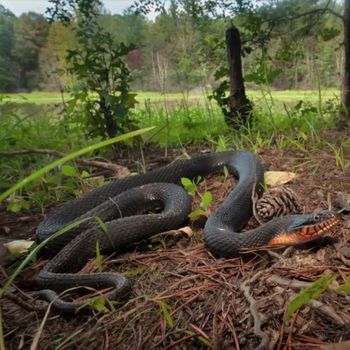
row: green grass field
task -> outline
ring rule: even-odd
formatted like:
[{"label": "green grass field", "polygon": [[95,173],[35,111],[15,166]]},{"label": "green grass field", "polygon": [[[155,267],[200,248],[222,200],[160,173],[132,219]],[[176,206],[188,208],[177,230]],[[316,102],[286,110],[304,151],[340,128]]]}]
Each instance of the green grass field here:
[{"label": "green grass field", "polygon": [[[3,102],[7,101],[17,103],[53,104],[62,102],[62,95],[58,92],[33,92],[29,93],[18,93],[4,94]],[[296,102],[300,100],[314,102],[319,99],[319,92],[316,90],[287,90],[285,91],[272,91],[271,94],[274,101],[279,102],[285,102],[287,103]],[[137,99],[142,106],[144,101],[148,100],[155,103],[162,103],[164,100],[164,96],[157,92],[152,92],[138,91],[137,94]],[[339,90],[333,89],[326,89],[321,91],[321,97],[323,101],[325,100],[339,97]],[[180,101],[184,99],[185,95],[181,93],[168,93],[165,97],[167,101]],[[197,93],[190,93],[188,97],[188,101],[199,102],[205,100],[205,94]],[[264,99],[262,91],[253,91],[248,91],[248,96],[254,100]],[[64,99],[69,100],[69,94],[64,94]]]},{"label": "green grass field", "polygon": [[[280,149],[294,149],[306,154],[309,148],[326,148],[328,143],[319,135],[322,130],[329,130],[334,126],[339,109],[339,92],[333,89],[319,91],[248,91],[249,98],[254,101],[254,111],[251,123],[241,128],[238,132],[228,128],[223,114],[215,101],[210,102],[204,94],[191,94],[187,96],[180,93],[172,93],[165,96],[155,92],[138,92],[137,99],[139,103],[136,109],[130,114],[137,128],[156,127],[152,131],[136,140],[128,140],[124,146],[133,146],[137,148],[157,147],[167,149],[172,147],[183,148],[194,146],[202,146],[219,151],[230,149],[243,149],[255,152],[272,147]],[[101,136],[87,133],[86,118],[77,114],[77,119],[65,114],[60,93],[34,92],[22,94],[8,94],[0,96],[0,113],[1,117],[0,140],[0,151],[6,152],[16,150],[37,148],[56,150],[65,153],[74,152],[101,141]],[[74,194],[75,180],[57,172],[40,182],[30,184],[24,190],[25,198],[21,203],[13,202],[16,208],[20,205],[27,206],[29,202],[38,206],[43,206],[47,203]],[[7,190],[15,183],[29,174],[36,171],[53,160],[52,156],[35,154],[15,157],[0,157],[0,192]],[[335,146],[331,149],[337,156],[341,168],[345,167],[342,154],[343,147]],[[52,196],[46,194],[48,185]],[[64,98],[66,102],[70,95],[66,94]]]}]

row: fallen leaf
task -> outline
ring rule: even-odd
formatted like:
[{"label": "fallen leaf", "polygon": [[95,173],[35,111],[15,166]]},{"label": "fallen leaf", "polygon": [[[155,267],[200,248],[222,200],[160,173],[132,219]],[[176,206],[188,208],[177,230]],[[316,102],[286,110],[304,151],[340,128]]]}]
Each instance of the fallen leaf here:
[{"label": "fallen leaf", "polygon": [[192,227],[186,226],[181,228],[178,230],[186,234],[189,238],[193,236],[193,230],[190,228]]},{"label": "fallen leaf", "polygon": [[273,187],[288,183],[294,180],[296,176],[296,174],[292,172],[274,171],[266,171],[265,174],[265,182],[267,186]]},{"label": "fallen leaf", "polygon": [[23,240],[15,240],[3,244],[9,252],[11,254],[23,254],[27,252],[30,248],[34,242],[35,241]]}]

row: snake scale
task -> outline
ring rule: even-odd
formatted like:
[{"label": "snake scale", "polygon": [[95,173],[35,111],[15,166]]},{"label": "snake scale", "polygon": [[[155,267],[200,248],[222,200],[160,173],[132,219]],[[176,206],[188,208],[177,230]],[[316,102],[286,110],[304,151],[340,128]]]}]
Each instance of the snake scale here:
[{"label": "snake scale", "polygon": [[[243,250],[267,245],[281,233],[291,230],[296,230],[306,225],[312,225],[321,220],[334,220],[333,213],[326,213],[316,218],[314,214],[294,215],[277,218],[253,230],[246,232],[239,232],[246,224],[252,215],[253,195],[259,196],[263,193],[264,173],[263,165],[258,157],[250,152],[240,151],[229,151],[205,155],[194,159],[179,161],[146,173],[117,180],[95,189],[85,195],[66,204],[45,219],[37,229],[38,242],[42,242],[54,233],[74,221],[83,218],[92,218],[65,234],[49,242],[45,248],[45,254],[53,257],[39,274],[38,282],[41,289],[37,294],[53,303],[53,307],[63,312],[75,312],[82,303],[63,301],[56,294],[67,289],[82,286],[96,289],[113,288],[105,296],[110,299],[119,299],[127,296],[131,288],[129,281],[119,273],[77,274],[90,258],[96,256],[96,244],[98,240],[101,253],[122,250],[131,244],[142,240],[164,231],[181,227],[186,221],[191,208],[191,199],[180,185],[182,177],[193,179],[211,174],[224,166],[238,179],[237,185],[220,206],[208,219],[204,229],[205,245],[214,256],[229,258],[239,256]],[[96,215],[102,219],[106,227],[102,229],[95,221]]]}]

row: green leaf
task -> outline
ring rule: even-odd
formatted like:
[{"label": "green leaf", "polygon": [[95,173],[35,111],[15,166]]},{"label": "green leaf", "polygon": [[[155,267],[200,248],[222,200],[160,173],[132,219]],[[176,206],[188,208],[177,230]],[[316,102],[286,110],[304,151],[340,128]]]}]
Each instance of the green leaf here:
[{"label": "green leaf", "polygon": [[199,335],[191,330],[185,330],[184,333],[191,336],[194,336],[205,345],[209,347],[211,347],[211,342],[207,339],[202,336]]},{"label": "green leaf", "polygon": [[99,226],[108,239],[109,239],[111,246],[112,247],[114,248],[114,243],[110,233],[106,224],[105,223],[100,217],[96,216],[95,219],[97,222]]},{"label": "green leaf", "polygon": [[163,315],[164,318],[169,328],[173,328],[174,324],[174,323],[171,317],[170,312],[171,311],[169,305],[162,301],[157,301],[161,308]]},{"label": "green leaf", "polygon": [[212,201],[212,196],[211,192],[207,191],[208,192],[205,192],[202,198],[202,200],[200,204],[200,207],[203,209],[209,209],[207,208],[211,205]]},{"label": "green leaf", "polygon": [[34,202],[41,203],[50,197],[50,194],[46,191],[38,191],[30,194],[30,199]]},{"label": "green leaf", "polygon": [[298,135],[305,141],[307,141],[308,137],[307,136],[303,131],[299,130]]},{"label": "green leaf", "polygon": [[92,308],[99,312],[105,313],[109,313],[110,311],[105,305],[106,300],[105,299],[103,296],[99,296],[91,298],[87,301],[86,305],[88,305]]},{"label": "green leaf", "polygon": [[181,178],[181,183],[185,189],[190,195],[194,195],[196,191],[197,187],[195,183],[193,183],[190,179],[186,178],[182,177],[184,178]]},{"label": "green leaf", "polygon": [[73,166],[67,165],[63,165],[61,168],[61,173],[66,176],[71,177],[76,177],[78,176],[78,172],[77,171]]},{"label": "green leaf", "polygon": [[224,175],[225,181],[227,179],[229,175],[229,171],[227,167],[225,165],[223,168]]},{"label": "green leaf", "polygon": [[340,286],[336,289],[337,292],[341,292],[350,293],[350,276],[348,276],[345,284],[344,284]]},{"label": "green leaf", "polygon": [[288,324],[290,318],[293,313],[297,310],[303,306],[308,304],[312,299],[317,299],[327,288],[329,284],[333,281],[335,277],[330,275],[326,275],[321,277],[314,282],[308,287],[303,290],[298,294],[290,301],[286,312],[284,317],[284,321]]},{"label": "green leaf", "polygon": [[102,258],[100,252],[99,242],[97,239],[96,244],[96,264],[99,272],[101,273],[102,271]]},{"label": "green leaf", "polygon": [[90,176],[89,172],[88,172],[85,170],[83,170],[81,174],[81,177],[84,178],[85,178]]},{"label": "green leaf", "polygon": [[149,268],[145,265],[141,265],[133,269],[125,271],[121,274],[125,277],[130,277],[142,274],[142,273],[148,269]]},{"label": "green leaf", "polygon": [[334,38],[340,34],[340,30],[336,28],[332,27],[325,27],[320,33],[321,36],[324,41],[328,41]]},{"label": "green leaf", "polygon": [[191,219],[194,219],[199,217],[202,216],[206,216],[206,212],[203,209],[199,208],[194,210],[187,216]]},{"label": "green leaf", "polygon": [[192,181],[190,179],[182,177],[181,180],[182,185],[186,188],[187,188],[193,185]]},{"label": "green leaf", "polygon": [[61,180],[60,174],[52,174],[54,175],[47,176],[45,180],[45,182],[49,185],[56,185],[60,183],[60,178]]},{"label": "green leaf", "polygon": [[30,202],[24,199],[14,199],[8,204],[6,209],[9,211],[16,213],[22,210],[28,210],[30,207]]}]

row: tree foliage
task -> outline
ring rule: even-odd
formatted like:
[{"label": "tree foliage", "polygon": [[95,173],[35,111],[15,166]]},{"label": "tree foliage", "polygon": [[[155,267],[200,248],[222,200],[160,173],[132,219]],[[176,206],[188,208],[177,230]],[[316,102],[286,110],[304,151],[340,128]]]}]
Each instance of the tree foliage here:
[{"label": "tree foliage", "polygon": [[[57,18],[64,23],[74,23],[73,29],[76,35],[77,45],[76,49],[67,49],[67,70],[77,79],[77,84],[72,90],[74,98],[70,100],[67,112],[69,117],[84,128],[91,134],[107,137],[112,137],[130,130],[134,127],[128,112],[135,104],[135,95],[129,93],[130,72],[123,58],[132,50],[135,46],[115,42],[111,34],[102,28],[99,23],[100,1],[63,1],[53,0],[52,19]],[[70,12],[73,8],[74,14]]]},{"label": "tree foliage", "polygon": [[39,61],[39,56],[40,52],[46,45],[46,40],[48,32],[48,24],[46,20],[43,16],[33,12],[29,12],[29,13],[21,15],[15,23],[15,30],[14,32],[15,40],[12,52],[15,60],[18,64],[20,68],[18,73],[19,85],[26,89],[31,90],[40,86]]},{"label": "tree foliage", "polygon": [[10,91],[16,88],[16,74],[15,76],[16,67],[12,55],[12,49],[14,41],[14,30],[15,16],[11,12],[7,10],[2,6],[0,6],[0,90],[5,91]]},{"label": "tree foliage", "polygon": [[[283,89],[289,88],[310,89],[317,88],[318,81],[325,87],[338,87],[341,80],[344,63],[342,47],[343,35],[342,22],[333,13],[342,13],[342,5],[334,1],[312,1],[290,0],[257,2],[245,1],[238,2],[198,0],[173,0],[165,3],[158,1],[138,1],[139,4],[154,4],[159,11],[153,22],[142,15],[137,16],[129,10],[122,15],[111,15],[104,10],[99,0],[94,6],[99,26],[113,37],[111,48],[117,48],[122,41],[126,46],[134,44],[136,48],[124,57],[135,79],[130,85],[137,89],[162,90],[165,84],[166,91],[188,91],[194,88],[211,86],[216,87],[223,81],[219,73],[225,73],[219,68],[226,65],[225,32],[232,19],[241,32],[244,72],[250,76],[248,87],[256,87],[261,81],[253,79],[263,57],[270,70],[280,72],[269,84],[272,88]],[[19,46],[15,41],[26,42],[21,36],[27,33],[18,30],[15,36],[16,23],[24,20],[16,17],[4,8],[0,13],[0,90],[5,91],[36,89],[58,89],[66,84],[71,85],[75,79],[67,70],[65,58],[69,49],[74,50],[78,45],[75,31],[78,19],[77,12],[91,16],[88,7],[91,1],[77,0],[63,1],[51,1],[50,15],[54,21],[49,26],[44,45],[36,46],[40,53],[31,57],[37,58],[36,68],[26,71],[19,60],[20,53],[16,59],[14,48]],[[20,70],[29,79],[28,83],[20,79]],[[309,13],[309,16],[300,16],[301,13]],[[82,10],[78,11],[80,5]]]}]

